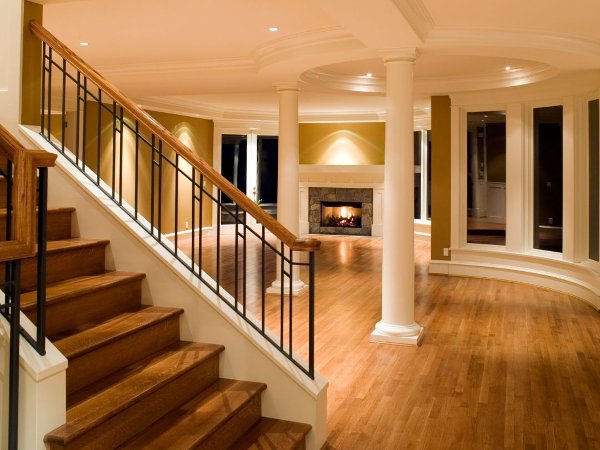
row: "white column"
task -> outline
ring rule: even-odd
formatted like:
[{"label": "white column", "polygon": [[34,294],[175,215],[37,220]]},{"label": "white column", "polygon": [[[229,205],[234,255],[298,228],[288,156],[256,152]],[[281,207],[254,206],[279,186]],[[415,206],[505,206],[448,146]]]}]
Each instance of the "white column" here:
[{"label": "white column", "polygon": [[[299,235],[299,132],[298,109],[298,95],[299,91],[297,82],[275,84],[279,99],[279,128],[278,151],[278,184],[277,207],[277,220],[295,235]],[[292,295],[297,295],[308,287],[299,278],[299,271],[297,265],[293,271]],[[267,293],[280,294],[282,285],[280,277],[281,271],[280,261],[278,258],[277,273],[277,278],[267,290]],[[283,281],[283,288],[285,293],[289,293],[289,279]]]},{"label": "white column", "polygon": [[382,301],[382,320],[377,323],[371,335],[371,342],[411,345],[418,345],[424,330],[414,319],[414,168],[413,145],[413,68],[416,57],[416,49],[408,49],[383,53],[386,70],[386,113],[383,232]]}]

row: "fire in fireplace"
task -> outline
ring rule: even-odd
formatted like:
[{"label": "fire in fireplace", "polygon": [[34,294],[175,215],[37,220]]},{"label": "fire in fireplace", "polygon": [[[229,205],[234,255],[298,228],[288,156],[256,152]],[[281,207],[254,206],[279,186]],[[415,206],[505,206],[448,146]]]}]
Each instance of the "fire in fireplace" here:
[{"label": "fire in fireplace", "polygon": [[362,206],[362,202],[349,202],[321,201],[321,226],[326,227],[336,227],[361,228]]}]

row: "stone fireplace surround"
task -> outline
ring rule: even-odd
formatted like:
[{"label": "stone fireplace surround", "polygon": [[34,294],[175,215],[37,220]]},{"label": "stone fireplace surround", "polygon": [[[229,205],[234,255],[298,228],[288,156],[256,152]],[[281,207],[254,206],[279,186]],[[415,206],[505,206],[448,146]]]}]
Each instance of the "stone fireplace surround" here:
[{"label": "stone fireplace surround", "polygon": [[[309,187],[309,199],[308,212],[309,232],[312,234],[334,234],[371,236],[373,210],[373,189],[365,188],[312,187]],[[356,202],[362,204],[362,228],[340,227],[326,227],[321,225],[322,201],[341,202]]]},{"label": "stone fireplace surround", "polygon": [[372,213],[372,219],[370,236],[382,236],[383,184],[383,165],[326,165],[308,164],[300,166],[300,184],[299,188],[300,214],[300,234],[310,234],[309,209],[309,189],[314,188],[355,189],[359,188],[371,191]]}]

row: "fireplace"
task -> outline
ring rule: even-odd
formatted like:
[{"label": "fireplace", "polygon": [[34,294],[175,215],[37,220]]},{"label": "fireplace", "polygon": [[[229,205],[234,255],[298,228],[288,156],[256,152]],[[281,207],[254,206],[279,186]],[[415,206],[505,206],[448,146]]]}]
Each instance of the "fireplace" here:
[{"label": "fireplace", "polygon": [[309,187],[309,232],[323,234],[364,235],[370,237],[371,233],[373,208],[373,190],[366,188],[341,188],[319,187]]},{"label": "fireplace", "polygon": [[321,227],[362,228],[361,224],[362,214],[362,203],[358,202],[341,202],[321,201]]}]

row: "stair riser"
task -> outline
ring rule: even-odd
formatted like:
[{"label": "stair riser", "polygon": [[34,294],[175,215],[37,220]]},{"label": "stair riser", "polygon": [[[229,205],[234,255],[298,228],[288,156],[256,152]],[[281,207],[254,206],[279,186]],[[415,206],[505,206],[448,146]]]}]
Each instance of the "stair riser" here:
[{"label": "stair riser", "polygon": [[[98,274],[104,272],[105,262],[105,245],[96,245],[83,248],[66,249],[62,251],[49,252],[47,255],[47,283],[51,283],[64,280],[70,278],[81,276]],[[34,290],[37,284],[36,280],[37,276],[37,257],[33,257],[22,260],[21,265],[21,290]],[[0,280],[4,281],[4,264],[0,264]]]},{"label": "stair riser", "polygon": [[67,371],[67,394],[74,392],[126,366],[142,359],[179,340],[179,316],[176,315],[98,348],[73,359],[69,358],[69,365]]},{"label": "stair riser", "polygon": [[201,450],[227,449],[249,430],[261,417],[261,398],[259,392],[252,399],[241,408],[226,422],[222,424],[217,431],[213,433],[210,437],[200,444],[194,449]]},{"label": "stair riser", "polygon": [[[69,330],[80,328],[85,325],[95,324],[119,314],[137,309],[140,305],[141,293],[141,279],[86,293],[63,301],[46,304],[46,334],[51,337]],[[36,308],[26,311],[27,318],[36,323]]]},{"label": "stair riser", "polygon": [[[62,240],[71,238],[71,211],[60,211],[58,212],[49,212],[47,216],[47,241],[58,240]],[[6,232],[6,217],[2,216],[0,219],[0,236],[4,237]]]},{"label": "stair riser", "polygon": [[65,449],[114,448],[125,442],[170,411],[178,407],[189,400],[211,384],[215,382],[218,376],[219,368],[218,354],[198,365],[151,394],[138,400],[135,404],[107,420],[80,437],[64,446],[54,442],[46,442],[48,449]]}]

